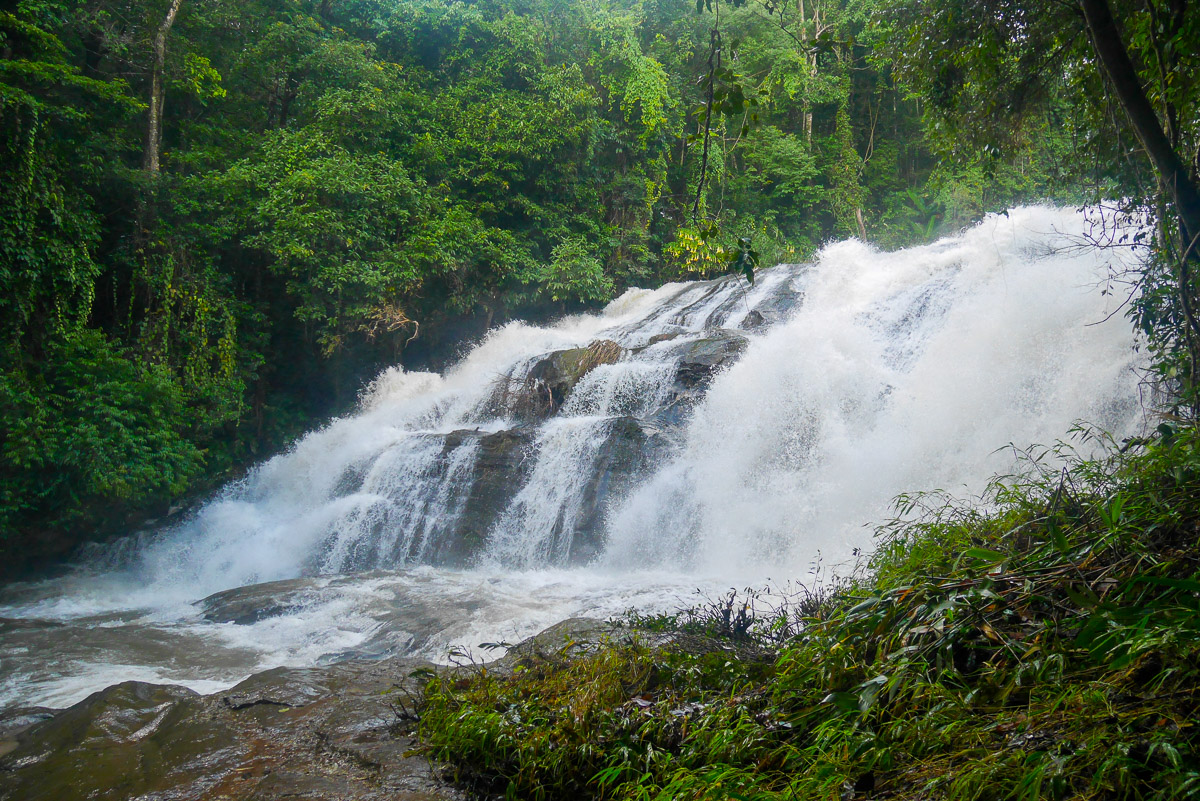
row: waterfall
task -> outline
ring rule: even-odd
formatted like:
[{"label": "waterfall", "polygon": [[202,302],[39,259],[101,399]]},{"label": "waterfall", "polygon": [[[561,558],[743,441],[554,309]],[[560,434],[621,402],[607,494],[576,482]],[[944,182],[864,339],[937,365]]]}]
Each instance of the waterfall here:
[{"label": "waterfall", "polygon": [[1061,244],[1081,233],[1079,217],[1043,209],[1020,209],[930,246],[883,255],[853,240],[826,247],[812,267],[795,275],[805,303],[786,320],[755,339],[745,356],[720,376],[688,423],[681,452],[616,509],[609,524],[607,560],[616,564],[683,562],[697,569],[800,571],[818,552],[836,562],[872,544],[866,524],[886,516],[890,499],[904,491],[941,488],[962,493],[977,492],[989,476],[1012,465],[1004,446],[1056,442],[1080,419],[1120,435],[1132,432],[1142,420],[1133,338],[1111,295],[1100,292],[1109,271],[1124,268],[1099,251],[1062,255]]},{"label": "waterfall", "polygon": [[[1121,436],[1142,424],[1134,336],[1114,294],[1100,291],[1109,276],[1126,268],[1115,252],[1076,247],[1088,221],[1074,211],[1031,206],[999,215],[937,243],[886,254],[854,240],[825,246],[811,263],[760,269],[752,286],[738,276],[630,290],[597,314],[575,316],[544,327],[516,321],[493,331],[442,375],[388,369],[364,390],[356,413],[330,422],[230,486],[179,525],[111,551],[121,559],[87,586],[79,576],[0,606],[0,617],[72,619],[136,609],[155,625],[196,626],[210,648],[218,635],[265,663],[302,663],[367,646],[392,654],[421,641],[428,652],[519,620],[518,632],[569,613],[647,602],[630,575],[651,568],[678,576],[672,587],[798,575],[818,556],[834,563],[871,544],[870,528],[899,492],[935,488],[976,493],[991,475],[1012,466],[1008,444],[1052,443],[1083,419]],[[277,617],[241,627],[198,622],[192,602],[219,591],[280,580],[266,589]],[[414,634],[420,604],[425,625],[451,634]],[[204,683],[217,674],[170,673],[159,674]],[[42,681],[35,665],[21,681]]]},{"label": "waterfall", "polygon": [[761,270],[753,287],[734,277],[627,292],[599,315],[581,316],[544,328],[516,322],[493,332],[445,376],[389,370],[368,389],[356,415],[335,421],[261,467],[185,524],[146,547],[137,560],[149,581],[180,580],[196,594],[267,580],[426,563],[534,568],[598,560],[609,565],[655,564],[716,570],[800,569],[819,552],[838,559],[871,543],[860,526],[886,512],[890,497],[909,489],[974,489],[1005,462],[988,456],[1010,442],[1055,441],[1080,417],[1122,433],[1138,420],[1132,334],[1108,296],[1095,290],[1112,268],[1110,252],[1054,249],[1085,224],[1077,213],[1028,207],[989,219],[962,234],[928,246],[884,254],[854,240],[827,246],[813,263]]}]

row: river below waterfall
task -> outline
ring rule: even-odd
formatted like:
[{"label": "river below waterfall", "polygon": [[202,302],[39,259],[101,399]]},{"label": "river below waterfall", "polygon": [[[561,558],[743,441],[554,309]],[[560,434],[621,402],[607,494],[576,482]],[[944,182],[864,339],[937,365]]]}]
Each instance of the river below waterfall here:
[{"label": "river below waterfall", "polygon": [[963,494],[980,491],[989,476],[1013,467],[1011,444],[1053,443],[1080,419],[1122,435],[1142,426],[1134,335],[1118,308],[1125,295],[1102,292],[1117,254],[1078,245],[1090,222],[1078,212],[1030,207],[1012,211],[930,245],[885,254],[853,240],[826,246],[812,263],[761,270],[753,287],[736,277],[629,291],[598,314],[573,317],[545,327],[515,322],[493,331],[443,375],[388,370],[363,391],[359,411],[313,432],[169,528],[137,534],[81,553],[79,567],[58,579],[9,585],[0,594],[0,706],[66,706],[111,683],[135,678],[213,692],[269,667],[410,654],[446,661],[452,648],[479,651],[480,642],[516,641],[566,617],[670,608],[694,600],[694,593],[806,577],[815,561],[838,566],[872,543],[870,523],[887,517],[890,499],[902,491],[941,488]]}]

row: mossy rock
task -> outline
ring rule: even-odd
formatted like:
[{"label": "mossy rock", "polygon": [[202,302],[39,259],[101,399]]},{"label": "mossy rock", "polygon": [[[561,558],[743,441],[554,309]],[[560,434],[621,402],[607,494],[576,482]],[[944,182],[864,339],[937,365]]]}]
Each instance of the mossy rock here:
[{"label": "mossy rock", "polygon": [[535,363],[528,373],[516,398],[518,410],[525,418],[542,419],[556,413],[566,401],[571,392],[581,379],[598,366],[616,363],[626,351],[619,344],[611,340],[596,340],[585,347],[556,351]]}]

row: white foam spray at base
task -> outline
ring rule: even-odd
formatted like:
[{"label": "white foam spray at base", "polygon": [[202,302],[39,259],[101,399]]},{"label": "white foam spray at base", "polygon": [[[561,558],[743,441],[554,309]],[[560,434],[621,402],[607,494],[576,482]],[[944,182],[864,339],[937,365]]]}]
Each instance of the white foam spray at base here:
[{"label": "white foam spray at base", "polygon": [[[131,544],[117,567],[95,567],[49,582],[9,587],[0,598],[0,705],[72,702],[118,678],[146,678],[210,690],[274,665],[409,653],[442,658],[450,646],[519,638],[571,615],[670,608],[697,586],[712,590],[804,575],[817,554],[832,564],[871,544],[869,523],[887,515],[889,500],[899,492],[937,488],[977,493],[991,475],[1012,466],[1006,444],[1052,443],[1081,418],[1123,435],[1140,424],[1134,338],[1113,297],[1099,292],[1116,254],[1082,248],[1052,251],[1083,233],[1087,222],[1076,212],[1036,207],[1014,210],[932,245],[884,254],[854,240],[830,245],[812,263],[761,270],[752,288],[736,278],[629,291],[603,311],[540,327],[516,322],[492,332],[445,375],[387,370],[366,389],[358,413],[331,422],[232,486],[184,524]],[[455,535],[488,433],[516,429],[529,447],[472,569],[427,566]],[[498,400],[550,351],[584,347],[601,338],[621,345],[621,357],[586,374],[556,416],[531,422]],[[651,432],[671,445],[631,486],[606,496],[600,525],[580,499],[615,430]],[[678,412],[676,366],[692,347],[743,341],[744,353],[723,365],[699,405]],[[250,622],[205,619],[193,601],[239,586],[231,597],[278,608]],[[592,563],[571,566],[576,526],[602,545]]]}]

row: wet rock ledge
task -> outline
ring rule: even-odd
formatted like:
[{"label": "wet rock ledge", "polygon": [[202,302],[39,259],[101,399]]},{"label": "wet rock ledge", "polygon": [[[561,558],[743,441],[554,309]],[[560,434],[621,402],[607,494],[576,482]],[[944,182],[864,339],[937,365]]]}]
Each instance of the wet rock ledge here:
[{"label": "wet rock ledge", "polygon": [[[283,801],[464,801],[466,796],[451,786],[436,767],[412,750],[416,747],[414,709],[428,679],[460,669],[413,659],[394,658],[303,668],[276,668],[255,675],[226,691],[203,696],[182,687],[130,681],[111,686],[62,711],[40,708],[11,709],[0,712],[0,799],[6,801]],[[636,636],[595,619],[568,619],[515,646],[489,669],[504,671],[540,654],[587,651],[602,639]]]},{"label": "wet rock ledge", "polygon": [[281,799],[324,801],[439,801],[461,798],[421,756],[412,755],[414,722],[406,715],[432,670],[447,670],[418,660],[394,659],[299,669],[277,668],[253,676],[227,691],[203,696],[181,687],[129,681],[110,687],[65,710],[23,709],[0,713],[0,799],[19,801],[115,800],[262,801]]}]

